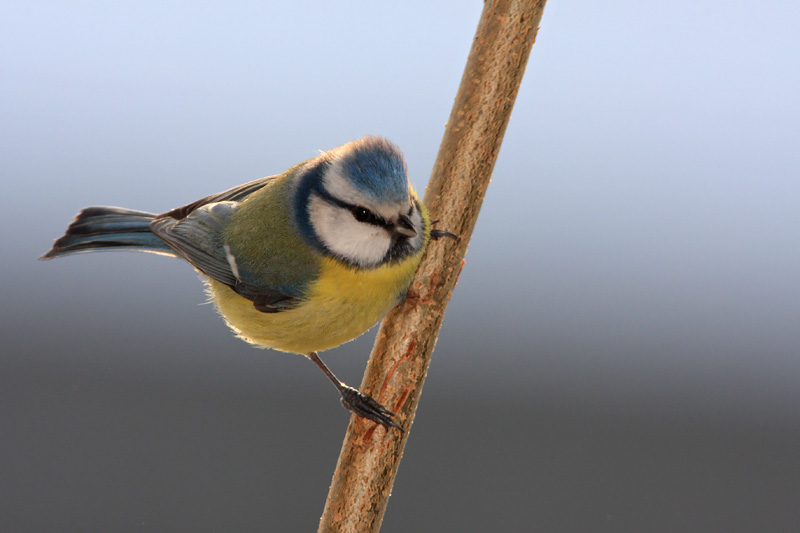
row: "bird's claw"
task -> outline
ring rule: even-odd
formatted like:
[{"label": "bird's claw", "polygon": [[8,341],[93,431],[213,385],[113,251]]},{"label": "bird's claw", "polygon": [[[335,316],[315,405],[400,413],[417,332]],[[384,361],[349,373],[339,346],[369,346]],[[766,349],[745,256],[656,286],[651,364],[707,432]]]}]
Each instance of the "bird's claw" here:
[{"label": "bird's claw", "polygon": [[431,240],[438,240],[445,237],[452,239],[458,242],[460,241],[460,236],[447,231],[436,229],[432,229],[430,232],[430,236]]},{"label": "bird's claw", "polygon": [[341,402],[344,407],[361,417],[371,420],[387,428],[394,427],[398,429],[402,432],[403,428],[393,420],[394,414],[369,396],[352,387],[346,386],[341,391]]}]

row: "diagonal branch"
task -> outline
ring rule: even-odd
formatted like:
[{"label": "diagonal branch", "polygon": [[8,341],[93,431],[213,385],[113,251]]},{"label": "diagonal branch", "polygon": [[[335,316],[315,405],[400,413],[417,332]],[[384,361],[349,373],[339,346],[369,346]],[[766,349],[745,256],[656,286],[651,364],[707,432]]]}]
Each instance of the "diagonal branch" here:
[{"label": "diagonal branch", "polygon": [[382,323],[360,389],[397,414],[397,419],[407,432],[386,429],[362,418],[352,416],[336,468],[318,531],[351,531],[378,532],[396,473],[415,413],[424,380],[446,307],[456,283],[512,110],[545,5],[545,0],[486,0],[461,82],[425,195],[425,202],[439,227],[460,235],[461,241],[442,239],[433,243],[418,270],[405,301],[391,312]]}]

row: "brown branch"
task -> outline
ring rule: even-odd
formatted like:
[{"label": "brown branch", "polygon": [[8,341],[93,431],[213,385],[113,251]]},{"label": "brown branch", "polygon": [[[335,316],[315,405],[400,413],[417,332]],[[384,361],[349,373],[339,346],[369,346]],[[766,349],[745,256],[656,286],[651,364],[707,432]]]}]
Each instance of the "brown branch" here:
[{"label": "brown branch", "polygon": [[445,238],[432,243],[416,275],[405,301],[391,312],[382,323],[360,388],[395,413],[405,432],[385,428],[353,415],[343,444],[318,531],[375,532],[379,530],[402,453],[413,419],[430,359],[449,299],[463,265],[463,261],[494,166],[544,8],[545,0],[488,0],[485,5],[425,196],[425,202],[438,226],[461,236],[460,243]]}]

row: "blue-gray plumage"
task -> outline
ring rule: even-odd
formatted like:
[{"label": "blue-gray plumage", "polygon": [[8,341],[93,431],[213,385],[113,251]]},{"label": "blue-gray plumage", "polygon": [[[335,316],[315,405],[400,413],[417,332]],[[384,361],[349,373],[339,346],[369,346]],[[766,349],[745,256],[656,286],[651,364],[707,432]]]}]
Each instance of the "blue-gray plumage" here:
[{"label": "blue-gray plumage", "polygon": [[375,201],[400,203],[408,200],[409,194],[406,164],[402,155],[395,145],[386,142],[361,146],[343,155],[339,162],[343,174],[348,176],[353,185],[360,191],[369,196]]}]

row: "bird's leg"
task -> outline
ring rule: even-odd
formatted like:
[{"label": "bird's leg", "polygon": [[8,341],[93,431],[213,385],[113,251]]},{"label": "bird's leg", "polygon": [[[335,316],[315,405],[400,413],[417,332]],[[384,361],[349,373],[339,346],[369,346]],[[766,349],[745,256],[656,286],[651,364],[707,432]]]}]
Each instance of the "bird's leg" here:
[{"label": "bird's leg", "polygon": [[394,427],[403,431],[402,427],[395,422],[393,418],[394,414],[385,408],[372,398],[356,389],[347,385],[337,378],[321,359],[316,352],[310,352],[306,356],[321,369],[337,389],[341,396],[341,402],[344,407],[358,415],[373,421],[384,426],[385,428]]}]

